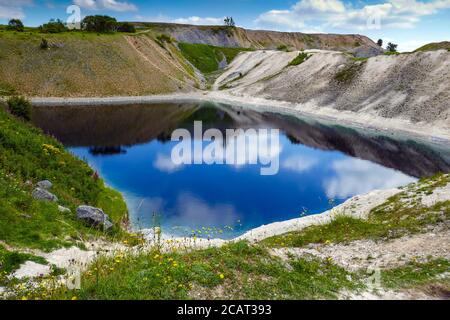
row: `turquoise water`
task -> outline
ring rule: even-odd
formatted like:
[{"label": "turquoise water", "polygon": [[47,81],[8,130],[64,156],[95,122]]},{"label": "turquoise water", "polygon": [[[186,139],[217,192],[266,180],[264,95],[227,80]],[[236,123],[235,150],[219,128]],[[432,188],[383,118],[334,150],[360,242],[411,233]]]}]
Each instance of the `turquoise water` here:
[{"label": "turquoise water", "polygon": [[[237,107],[208,104],[166,105],[83,107],[59,108],[41,108],[34,113],[35,123],[62,141],[74,154],[88,162],[105,180],[108,184],[123,193],[129,208],[134,228],[148,228],[159,224],[166,234],[229,238],[261,225],[325,211],[355,195],[365,193],[375,189],[396,187],[439,171],[449,171],[449,155],[436,150],[429,146],[411,141],[398,141],[392,138],[382,136],[366,135],[344,127],[324,125],[317,122],[297,119],[275,114],[253,112]],[[178,143],[170,141],[172,130],[179,128],[185,128],[192,132],[193,123],[196,119],[203,121],[204,129],[217,128],[222,131],[233,128],[280,128],[280,147],[270,156],[279,157],[279,173],[271,176],[260,176],[261,164],[230,165],[175,165],[170,158],[172,148]]]}]

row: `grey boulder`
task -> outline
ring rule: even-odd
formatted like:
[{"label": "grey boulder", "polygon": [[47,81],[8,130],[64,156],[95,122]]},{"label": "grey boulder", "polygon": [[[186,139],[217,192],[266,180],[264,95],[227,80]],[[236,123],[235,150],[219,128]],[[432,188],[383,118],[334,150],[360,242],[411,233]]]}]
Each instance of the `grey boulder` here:
[{"label": "grey boulder", "polygon": [[53,202],[57,202],[58,200],[58,199],[55,195],[44,189],[38,187],[34,189],[34,190],[32,193],[33,198],[37,200],[49,201]]},{"label": "grey boulder", "polygon": [[384,54],[384,52],[383,48],[376,46],[377,47],[364,45],[355,48],[349,51],[357,58],[368,58]]},{"label": "grey boulder", "polygon": [[78,206],[77,210],[77,218],[83,221],[89,225],[97,227],[102,227],[105,231],[110,229],[114,225],[110,221],[109,216],[102,211],[101,209],[89,206],[82,205],[84,206]]},{"label": "grey boulder", "polygon": [[42,189],[48,190],[52,188],[52,183],[48,180],[42,180],[44,181],[40,181],[37,183],[37,187],[38,187]]}]

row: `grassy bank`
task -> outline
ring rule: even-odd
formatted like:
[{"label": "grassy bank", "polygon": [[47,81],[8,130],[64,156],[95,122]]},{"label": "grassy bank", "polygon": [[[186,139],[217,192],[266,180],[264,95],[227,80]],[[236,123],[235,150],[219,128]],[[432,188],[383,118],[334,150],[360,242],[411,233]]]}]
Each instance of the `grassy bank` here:
[{"label": "grassy bank", "polygon": [[[350,280],[350,274],[341,268],[328,261],[297,259],[283,261],[270,255],[264,247],[250,245],[244,241],[218,248],[214,248],[186,253],[162,253],[156,250],[133,256],[118,253],[114,258],[100,258],[82,277],[82,290],[67,291],[59,289],[45,293],[55,299],[133,299],[187,299],[192,298],[203,299],[207,298],[216,299],[303,299],[336,298],[338,291],[344,289],[355,289],[361,285]],[[40,298],[41,293],[26,292],[28,299]]]},{"label": "grassy bank", "polygon": [[[86,204],[103,208],[116,224],[115,230],[109,236],[118,236],[121,232],[118,224],[127,219],[127,210],[122,195],[106,187],[101,179],[97,177],[89,166],[66,151],[63,146],[54,139],[45,135],[38,129],[12,116],[0,108],[0,240],[12,246],[42,249],[47,251],[63,246],[70,246],[93,236],[98,238],[104,236],[101,232],[88,227],[76,219],[75,212],[78,205]],[[59,198],[59,204],[34,200],[31,194],[37,182],[46,179],[50,180],[53,184],[51,191]],[[70,208],[71,212],[62,212],[58,211],[58,204]]]},{"label": "grassy bank", "polygon": [[[279,254],[279,249],[307,248],[311,244],[326,245],[350,243],[355,240],[368,239],[383,242],[406,235],[410,236],[428,230],[429,226],[442,225],[449,220],[450,202],[440,202],[428,208],[419,204],[420,199],[447,185],[450,181],[449,175],[439,175],[405,187],[403,191],[372,210],[367,221],[341,216],[330,223],[275,237],[253,244],[243,241],[231,243],[221,247],[187,251],[178,247],[175,241],[169,241],[163,252],[156,246],[150,248],[136,247],[133,253],[120,251],[111,256],[101,256],[82,274],[80,290],[68,290],[62,287],[46,286],[39,290],[28,288],[17,292],[17,296],[29,299],[217,299],[334,299],[369,292],[369,278],[373,275],[364,268],[349,271],[331,257],[320,257],[309,254],[300,256],[292,254]],[[450,289],[450,281],[447,275],[450,268],[448,259],[430,256],[419,261],[414,258],[404,263],[380,269],[380,281],[376,291],[394,292],[409,291],[429,294],[434,297],[446,297]],[[52,275],[43,281],[55,282]]]},{"label": "grassy bank", "polygon": [[375,208],[371,211],[367,220],[358,219],[347,216],[344,212],[329,224],[323,225],[311,226],[300,231],[269,238],[262,242],[271,247],[303,247],[309,244],[342,243],[362,239],[385,240],[422,232],[428,226],[446,222],[450,220],[450,201],[440,202],[430,207],[425,206],[420,203],[421,197],[432,193],[435,189],[450,183],[450,175],[437,175],[437,176],[425,179],[417,184],[412,184],[405,187],[404,191],[390,198],[383,204]]},{"label": "grassy bank", "polygon": [[[149,300],[180,299],[255,299],[259,300],[302,299],[338,299],[343,292],[361,292],[367,289],[367,282],[369,275],[366,270],[350,272],[339,266],[331,259],[289,257],[282,259],[273,255],[266,246],[260,244],[252,245],[246,242],[237,242],[218,248],[211,248],[187,253],[183,252],[162,253],[156,250],[135,255],[120,253],[111,258],[100,257],[82,276],[80,290],[69,290],[59,287],[51,287],[44,290],[26,290],[17,294],[28,299],[38,299],[47,298],[61,300],[71,299],[92,300],[114,300],[118,299]],[[405,290],[430,285],[439,286],[440,290],[448,290],[450,286],[449,278],[438,278],[449,270],[450,264],[446,259],[431,259],[424,263],[412,262],[406,265],[381,271],[381,288],[388,290]]]}]

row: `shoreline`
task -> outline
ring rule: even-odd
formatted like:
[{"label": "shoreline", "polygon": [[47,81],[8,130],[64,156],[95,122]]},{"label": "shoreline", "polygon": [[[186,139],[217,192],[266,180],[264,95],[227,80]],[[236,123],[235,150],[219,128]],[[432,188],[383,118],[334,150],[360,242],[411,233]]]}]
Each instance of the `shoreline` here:
[{"label": "shoreline", "polygon": [[[227,244],[239,241],[248,241],[251,243],[256,243],[271,237],[277,236],[291,232],[298,231],[311,226],[329,223],[338,216],[342,215],[355,218],[366,219],[372,209],[382,204],[389,198],[402,191],[399,187],[391,189],[374,190],[368,193],[354,196],[343,203],[329,210],[319,213],[283,221],[271,223],[254,228],[247,231],[243,234],[232,239],[179,237],[172,236],[163,232],[161,235],[161,243],[170,247],[177,246],[180,248],[194,248],[199,249],[209,247],[218,247]],[[154,237],[153,230],[149,228],[135,230],[141,232],[150,245],[154,242]]]},{"label": "shoreline", "polygon": [[208,102],[227,104],[237,104],[242,107],[250,108],[256,111],[279,113],[300,118],[307,118],[315,121],[324,122],[331,125],[343,125],[360,130],[391,135],[396,135],[407,140],[412,138],[443,146],[450,146],[450,128],[438,127],[432,124],[422,123],[413,123],[402,119],[384,118],[370,114],[365,114],[348,111],[341,111],[330,108],[315,108],[311,105],[298,104],[282,101],[272,100],[247,96],[237,96],[224,92],[213,91],[209,92],[200,92],[179,93],[164,95],[140,96],[87,97],[73,98],[49,97],[38,97],[30,98],[33,106],[38,107],[90,106],[113,105],[149,104],[166,103],[185,103]]},{"label": "shoreline", "polygon": [[[250,97],[239,97],[223,92],[197,92],[165,95],[141,96],[66,98],[31,98],[34,107],[47,106],[53,107],[76,106],[125,105],[139,104],[176,103],[188,103],[209,102],[236,105],[258,111],[273,112],[324,123],[330,125],[344,125],[359,130],[376,134],[383,134],[402,139],[415,139],[442,147],[450,147],[450,131],[443,128],[435,128],[431,125],[417,125],[405,120],[383,118],[369,115],[371,121],[367,122],[366,116],[355,112],[333,110],[327,115],[328,109],[313,109],[307,106],[286,102]],[[357,213],[352,212],[350,216],[364,218],[364,214],[368,214],[367,205],[363,202],[381,204],[389,197],[399,192],[401,189],[385,189],[383,190],[375,190],[365,194],[354,196],[342,204],[330,210],[313,215],[273,223],[252,229],[237,237],[230,239],[210,238],[212,239],[200,238],[193,241],[192,238],[171,236],[170,234],[163,234],[163,240],[179,242],[180,246],[196,247],[213,246],[219,246],[230,242],[242,240],[259,241],[269,237],[305,228],[309,226],[328,222],[347,208],[355,205],[363,208]],[[153,237],[151,229],[143,229],[136,230],[144,233],[147,240],[151,242]],[[369,209],[377,206],[373,205]]]}]

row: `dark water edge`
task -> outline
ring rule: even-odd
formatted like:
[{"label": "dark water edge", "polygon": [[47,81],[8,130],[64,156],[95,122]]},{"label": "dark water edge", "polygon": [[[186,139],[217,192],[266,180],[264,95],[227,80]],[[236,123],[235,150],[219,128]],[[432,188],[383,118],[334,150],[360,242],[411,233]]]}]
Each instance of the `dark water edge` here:
[{"label": "dark water edge", "polygon": [[[281,128],[292,142],[323,150],[336,150],[357,158],[368,160],[418,178],[429,176],[441,172],[450,172],[450,149],[415,139],[405,139],[399,140],[394,136],[387,136],[383,134],[365,133],[355,129],[337,125],[326,125],[317,121],[273,113],[260,113],[252,110],[246,111],[231,106],[219,105],[219,109],[228,123],[232,128],[274,127]],[[193,103],[174,105],[161,104],[153,105],[97,106],[94,111],[91,107],[78,106],[74,107],[44,107],[34,108],[33,123],[55,137],[68,147],[84,146],[91,147],[93,152],[120,152],[122,147],[145,143],[153,140],[168,141],[173,130],[183,125],[182,121],[189,124],[189,119],[182,118],[200,108],[204,108],[204,104]],[[215,108],[217,103],[207,107]],[[195,120],[202,120],[194,115]],[[222,125],[223,130],[227,127]]]}]

